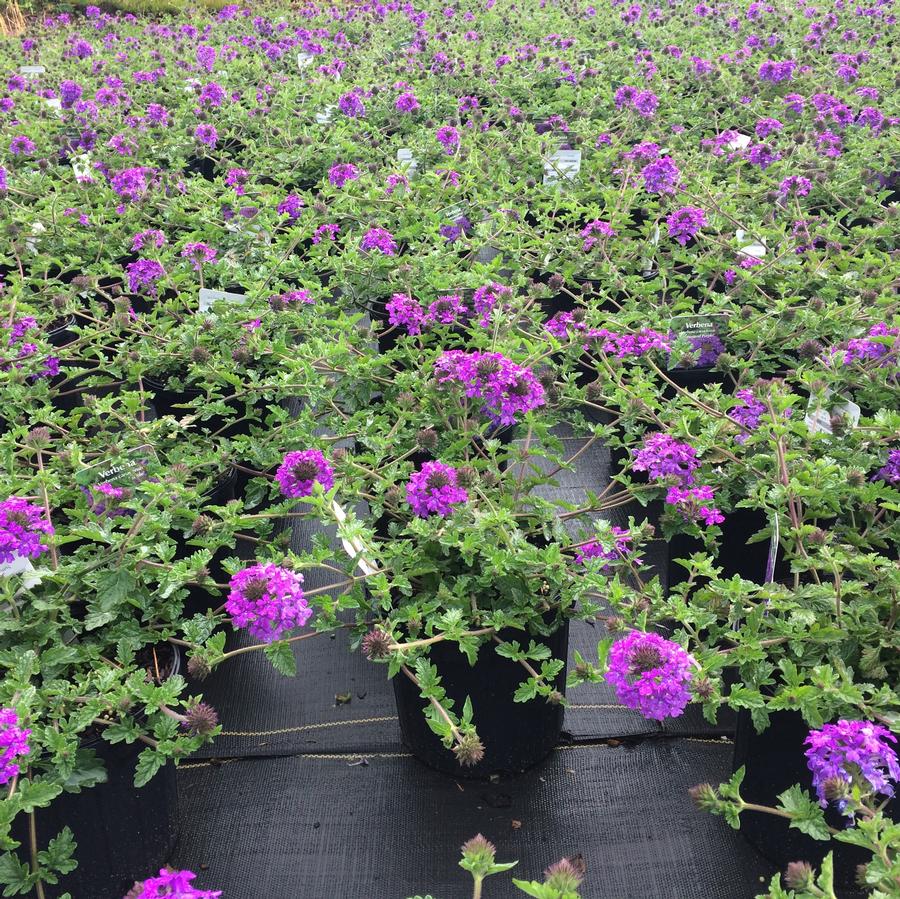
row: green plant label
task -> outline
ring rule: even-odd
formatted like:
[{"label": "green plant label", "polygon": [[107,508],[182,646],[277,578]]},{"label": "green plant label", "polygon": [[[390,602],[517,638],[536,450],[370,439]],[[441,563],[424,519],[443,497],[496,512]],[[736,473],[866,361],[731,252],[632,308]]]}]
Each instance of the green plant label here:
[{"label": "green plant label", "polygon": [[668,370],[712,367],[723,349],[722,337],[728,317],[722,314],[710,314],[708,315],[686,315],[673,317],[670,321],[670,338],[672,342],[672,351],[669,356]]},{"label": "green plant label", "polygon": [[150,444],[144,444],[114,457],[103,460],[76,472],[74,481],[81,486],[88,486],[104,483],[117,487],[133,488],[148,478],[150,467],[160,464],[155,450]]},{"label": "green plant label", "polygon": [[248,299],[246,295],[224,291],[206,288],[199,289],[199,312],[206,312],[211,310],[214,305],[220,303],[227,303],[231,305],[245,305]]},{"label": "green plant label", "polygon": [[544,162],[544,184],[550,186],[558,184],[562,181],[574,182],[581,168],[582,154],[581,150],[568,150],[558,149]]},{"label": "green plant label", "polygon": [[839,419],[844,428],[855,428],[858,424],[861,413],[860,407],[845,396],[837,396],[830,390],[826,390],[823,395],[824,403],[820,405],[816,397],[810,397],[805,418],[805,423],[810,434],[820,434],[833,435],[836,422],[835,418]]}]

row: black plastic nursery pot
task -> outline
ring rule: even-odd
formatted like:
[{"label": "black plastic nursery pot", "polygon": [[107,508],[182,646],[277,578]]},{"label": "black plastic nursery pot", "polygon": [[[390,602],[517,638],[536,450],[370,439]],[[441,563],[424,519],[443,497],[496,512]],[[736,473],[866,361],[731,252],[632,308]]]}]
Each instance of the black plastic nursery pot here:
[{"label": "black plastic nursery pot", "polygon": [[[456,778],[482,778],[495,773],[518,774],[536,765],[548,756],[559,743],[563,724],[563,705],[549,703],[540,697],[524,703],[514,703],[513,696],[518,686],[528,677],[521,664],[497,655],[491,643],[483,646],[473,667],[454,644],[449,642],[432,645],[429,656],[441,676],[441,682],[458,714],[468,696],[471,700],[475,725],[484,748],[484,758],[474,766],[463,767],[430,728],[423,713],[428,701],[422,699],[418,688],[401,671],[392,679],[403,741],[415,757],[430,767]],[[558,630],[548,637],[529,637],[520,631],[500,632],[501,639],[517,640],[520,644],[530,639],[547,646],[555,658],[567,659],[569,624],[567,619]],[[556,678],[555,690],[565,693],[566,671],[565,666]]]},{"label": "black plastic nursery pot", "polygon": [[[775,807],[778,803],[777,796],[795,784],[812,793],[812,777],[807,765],[804,742],[810,729],[798,711],[784,711],[772,713],[770,726],[762,733],[757,733],[746,710],[738,713],[734,752],[734,769],[745,766],[745,776],[741,786],[741,795],[744,801]],[[816,840],[789,826],[788,820],[764,813],[744,812],[741,816],[740,834],[769,861],[783,871],[789,862],[802,860],[818,865],[829,851],[833,852],[836,890],[840,896],[854,899],[868,894],[855,885],[856,866],[871,860],[871,854],[859,848],[833,840],[828,842]],[[831,826],[839,829],[846,826],[846,820],[836,810],[828,809],[826,818]],[[886,816],[895,818],[900,812],[900,803],[895,798],[886,807]]]},{"label": "black plastic nursery pot", "polygon": [[[63,793],[46,808],[35,811],[38,849],[43,849],[66,825],[74,833],[78,866],[74,871],[61,877],[58,885],[44,884],[45,899],[56,899],[67,892],[75,899],[121,899],[137,880],[156,874],[169,860],[177,841],[178,829],[176,770],[174,764],[168,762],[144,787],[136,788],[133,781],[137,757],[145,746],[142,742],[110,744],[97,735],[82,742],[82,748],[95,751],[107,771],[107,781],[77,793]],[[29,846],[27,816],[21,814],[14,823],[13,837],[23,843],[18,852],[23,861],[28,860]],[[169,676],[180,673],[182,656],[175,650]]]}]

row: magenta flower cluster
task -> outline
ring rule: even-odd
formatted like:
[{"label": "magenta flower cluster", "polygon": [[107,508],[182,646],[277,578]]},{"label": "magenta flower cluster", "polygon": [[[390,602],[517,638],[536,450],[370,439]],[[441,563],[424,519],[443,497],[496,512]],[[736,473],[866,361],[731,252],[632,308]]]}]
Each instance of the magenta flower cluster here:
[{"label": "magenta flower cluster", "polygon": [[605,572],[611,570],[615,563],[628,561],[635,565],[640,565],[642,560],[634,555],[634,550],[632,546],[632,536],[628,530],[612,525],[611,530],[613,538],[612,544],[608,549],[600,541],[591,541],[579,547],[576,553],[576,563],[585,564],[594,559],[601,559],[605,562],[600,568]]},{"label": "magenta flower cluster", "polygon": [[[749,431],[756,430],[759,426],[761,418],[765,411],[765,404],[756,397],[751,389],[743,389],[736,392],[735,396],[740,401],[740,405],[735,406],[730,413],[731,417]],[[749,436],[747,433],[742,433],[735,437],[736,443],[745,443]]]},{"label": "magenta flower cluster", "polygon": [[900,335],[900,328],[890,327],[885,323],[881,322],[870,328],[865,337],[849,339],[843,355],[843,364],[847,365],[858,362],[864,362],[874,360],[883,360],[882,364],[887,361],[887,357],[895,351],[896,338]]},{"label": "magenta flower cluster", "polygon": [[361,250],[367,252],[375,250],[387,256],[394,256],[397,252],[397,245],[391,233],[385,229],[380,227],[373,227],[366,231],[361,240],[360,245]]},{"label": "magenta flower cluster", "polygon": [[312,615],[302,589],[303,579],[301,575],[271,563],[263,563],[254,565],[236,573],[230,580],[230,591],[225,607],[235,628],[247,628],[253,638],[268,642],[280,639],[285,632],[304,625]]},{"label": "magenta flower cluster", "polygon": [[692,206],[683,206],[669,214],[666,221],[669,236],[677,241],[684,247],[689,240],[693,239],[707,223],[705,213],[702,209]]},{"label": "magenta flower cluster", "polygon": [[695,487],[684,488],[675,486],[670,487],[665,498],[665,502],[676,507],[686,520],[701,522],[706,526],[710,526],[723,523],[725,519],[723,514],[711,504],[714,500],[714,489],[706,484]]},{"label": "magenta flower cluster", "polygon": [[221,891],[211,891],[197,889],[191,884],[197,875],[188,870],[177,871],[169,869],[161,869],[158,876],[149,878],[136,884],[123,899],[219,899],[222,895]]},{"label": "magenta flower cluster", "polygon": [[327,493],[334,485],[333,469],[319,450],[311,449],[289,452],[285,456],[276,473],[275,478],[283,495],[292,498],[299,498],[311,495],[317,481]]},{"label": "magenta flower cluster", "polygon": [[29,753],[28,739],[31,734],[31,730],[20,727],[17,711],[12,708],[1,708],[0,713],[0,786],[5,785],[20,773],[20,760]]},{"label": "magenta flower cluster", "polygon": [[151,295],[156,295],[156,282],[165,275],[165,270],[159,262],[149,259],[139,259],[126,265],[126,271],[130,293],[140,293],[145,289]]},{"label": "magenta flower cluster", "polygon": [[665,639],[657,634],[633,631],[625,637],[615,642],[610,649],[606,679],[615,688],[620,702],[627,707],[638,711],[646,718],[658,720],[681,715],[691,698],[690,687],[695,663],[692,656],[677,643]]},{"label": "magenta flower cluster", "polygon": [[694,481],[693,472],[699,465],[695,449],[689,445],[661,432],[656,432],[645,438],[642,448],[634,452],[633,470],[646,471],[652,479],[677,478],[682,486],[690,486]]},{"label": "magenta flower cluster", "polygon": [[[831,782],[837,781],[849,786],[860,786],[865,794],[870,792],[889,797],[894,795],[894,784],[900,777],[900,765],[894,745],[898,739],[886,727],[867,721],[843,719],[831,724],[825,724],[820,730],[811,730],[805,742],[808,747],[805,753],[819,800],[823,808],[828,806]],[[837,799],[837,806],[843,814],[852,817],[853,811],[846,799]]]},{"label": "magenta flower cluster", "polygon": [[19,497],[11,497],[0,502],[0,562],[9,563],[18,557],[36,559],[49,548],[43,541],[43,537],[54,535],[54,528],[46,518],[42,508]]},{"label": "magenta flower cluster", "polygon": [[445,517],[451,515],[454,506],[468,501],[468,492],[457,484],[457,470],[439,462],[425,462],[420,470],[412,474],[406,488],[406,500],[417,517],[426,518],[433,514]]},{"label": "magenta flower cluster", "polygon": [[516,417],[545,404],[544,388],[532,373],[498,353],[453,350],[445,352],[435,361],[434,370],[438,383],[444,384],[453,383],[462,386],[466,397],[480,399],[484,410],[496,424],[511,425],[517,421]]},{"label": "magenta flower cluster", "polygon": [[886,464],[878,470],[877,477],[895,486],[900,486],[900,449],[894,449],[889,452]]}]

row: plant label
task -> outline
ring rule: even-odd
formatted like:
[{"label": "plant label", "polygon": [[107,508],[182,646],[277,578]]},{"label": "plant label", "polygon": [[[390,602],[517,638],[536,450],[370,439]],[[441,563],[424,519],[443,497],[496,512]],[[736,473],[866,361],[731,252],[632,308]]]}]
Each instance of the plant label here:
[{"label": "plant label", "polygon": [[330,104],[325,106],[323,110],[315,114],[315,121],[319,124],[331,124],[334,116],[334,111],[338,108],[336,104]]},{"label": "plant label", "polygon": [[93,183],[94,180],[91,173],[92,165],[90,154],[86,153],[75,156],[72,160],[71,165],[77,181],[80,183]]},{"label": "plant label", "polygon": [[46,67],[39,65],[27,65],[19,67],[19,73],[26,76],[35,76],[43,74],[46,72]]},{"label": "plant label", "polygon": [[748,238],[746,232],[742,229],[738,229],[735,236],[737,241],[740,246],[740,253],[745,256],[760,260],[765,257],[767,250],[764,244],[756,241],[752,238]]},{"label": "plant label", "polygon": [[57,116],[63,116],[61,99],[57,98],[43,98],[46,105],[55,112]]},{"label": "plant label", "polygon": [[582,155],[581,150],[559,150],[555,151],[544,164],[544,185],[556,185],[562,180],[572,182],[576,180],[581,167]]},{"label": "plant label", "polygon": [[678,369],[708,368],[713,366],[724,348],[721,336],[724,332],[727,316],[720,314],[710,315],[687,315],[674,317],[670,322],[670,337],[673,349],[669,356],[668,370]]},{"label": "plant label", "polygon": [[810,434],[820,434],[833,435],[836,416],[846,428],[855,428],[858,424],[861,413],[861,408],[846,397],[836,396],[840,402],[832,403],[831,399],[836,395],[831,391],[827,389],[824,393],[824,405],[819,406],[815,397],[810,397],[805,418],[805,423]]},{"label": "plant label", "polygon": [[727,149],[736,151],[746,149],[753,139],[749,136],[741,133],[736,133],[734,137],[724,145]]},{"label": "plant label", "polygon": [[307,68],[314,63],[315,57],[313,54],[306,52],[301,52],[297,54],[297,61],[298,69],[302,70]]},{"label": "plant label", "polygon": [[[653,276],[657,269],[655,259],[649,255],[642,260],[642,272],[643,276],[648,278]],[[653,225],[653,231],[650,240],[650,245],[653,250],[658,246],[660,238],[660,232],[659,223]]]},{"label": "plant label", "polygon": [[81,469],[75,473],[75,481],[80,486],[88,487],[100,484],[107,484],[117,487],[134,488],[148,479],[151,465],[159,465],[159,460],[155,450],[150,444],[144,444],[115,457],[103,460],[91,466]]},{"label": "plant label", "polygon": [[402,148],[397,150],[397,159],[408,175],[413,176],[418,172],[419,164],[417,159],[410,148]]},{"label": "plant label", "polygon": [[215,304],[222,303],[227,303],[231,305],[245,305],[248,299],[246,295],[237,293],[205,288],[199,289],[199,312],[208,312]]},{"label": "plant label", "polygon": [[13,560],[9,562],[0,563],[0,577],[5,577],[18,575],[22,575],[22,583],[25,588],[29,589],[41,583],[41,577],[35,574],[35,569],[30,559],[14,556]]}]

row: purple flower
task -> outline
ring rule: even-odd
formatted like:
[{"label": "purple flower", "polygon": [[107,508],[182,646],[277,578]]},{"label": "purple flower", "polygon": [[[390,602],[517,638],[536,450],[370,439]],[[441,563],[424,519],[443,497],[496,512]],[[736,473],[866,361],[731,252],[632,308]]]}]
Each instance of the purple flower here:
[{"label": "purple flower", "polygon": [[439,128],[436,134],[436,138],[443,147],[447,155],[452,155],[458,147],[460,142],[460,136],[458,131],[455,127],[447,125]]},{"label": "purple flower", "polygon": [[782,180],[779,187],[779,195],[783,200],[792,195],[800,197],[808,195],[811,189],[811,181],[805,177],[801,176],[790,176]]},{"label": "purple flower", "polygon": [[338,188],[342,188],[348,181],[353,181],[359,179],[359,172],[356,166],[351,163],[343,163],[332,166],[329,171],[329,180],[332,185]]},{"label": "purple flower", "polygon": [[[752,431],[758,428],[761,418],[767,408],[748,388],[736,392],[736,397],[741,401],[741,405],[735,406],[730,413],[730,417],[739,423],[745,428]],[[749,434],[743,433],[735,437],[736,442],[743,443],[748,439]]]},{"label": "purple flower", "polygon": [[132,251],[139,251],[144,249],[145,245],[152,245],[159,249],[166,244],[166,238],[162,231],[155,229],[150,229],[136,233],[132,238],[132,242],[131,247]]},{"label": "purple flower", "polygon": [[147,191],[149,186],[147,177],[151,170],[143,167],[134,167],[115,174],[110,181],[111,186],[116,193],[124,199],[135,201],[141,199]]},{"label": "purple flower", "polygon": [[275,476],[275,480],[279,483],[282,495],[291,498],[299,498],[311,495],[316,482],[321,484],[323,491],[327,493],[333,486],[334,482],[333,470],[319,450],[311,449],[288,452],[285,456]]},{"label": "purple flower", "polygon": [[286,309],[296,304],[314,304],[314,299],[308,290],[302,288],[279,294],[270,296],[268,301],[271,308],[277,311]]},{"label": "purple flower", "polygon": [[225,606],[235,628],[248,628],[250,635],[265,642],[277,640],[287,631],[304,625],[312,615],[302,589],[303,579],[301,575],[271,563],[260,563],[238,572],[230,580],[230,592]]},{"label": "purple flower", "polygon": [[140,259],[128,264],[126,268],[130,293],[140,293],[145,286],[150,294],[156,296],[156,281],[165,275],[165,271],[162,265],[157,261],[148,259]]},{"label": "purple flower", "polygon": [[0,713],[0,786],[5,785],[20,773],[20,759],[29,754],[28,738],[31,734],[31,730],[21,728],[16,710],[12,708],[1,708]]},{"label": "purple flower", "polygon": [[365,116],[365,107],[357,92],[353,91],[340,96],[338,106],[341,112],[348,117],[353,118]]},{"label": "purple flower", "polygon": [[494,281],[489,285],[481,286],[474,291],[472,301],[474,312],[480,316],[479,325],[484,328],[489,327],[491,314],[501,299],[511,297],[512,293],[510,288]]},{"label": "purple flower", "polygon": [[212,124],[204,123],[197,126],[194,132],[195,139],[200,143],[211,148],[216,146],[218,139],[218,134],[216,129]]},{"label": "purple flower", "polygon": [[0,166],[0,195],[5,194],[8,190],[7,170],[4,167]]},{"label": "purple flower", "polygon": [[207,105],[211,107],[219,107],[224,102],[226,95],[224,90],[217,82],[210,82],[203,87],[199,96],[199,103],[202,105]]},{"label": "purple flower", "polygon": [[320,225],[316,228],[311,239],[313,244],[318,244],[324,239],[335,241],[336,237],[339,232],[339,226],[333,223]]},{"label": "purple flower", "polygon": [[669,236],[675,239],[684,247],[707,223],[704,211],[698,207],[688,206],[683,206],[668,215],[666,222]]},{"label": "purple flower", "polygon": [[832,158],[840,157],[842,154],[843,143],[841,137],[830,131],[824,131],[816,137],[816,148],[818,152],[827,157]]},{"label": "purple flower", "polygon": [[665,194],[673,193],[678,183],[680,171],[673,161],[668,157],[662,157],[651,162],[643,168],[641,173],[644,180],[645,189],[650,193]]},{"label": "purple flower", "polygon": [[208,891],[195,889],[191,883],[197,875],[187,870],[176,871],[169,869],[160,869],[159,876],[149,878],[141,882],[136,883],[134,887],[128,894],[127,899],[219,899],[222,895],[222,891]]},{"label": "purple flower", "polygon": [[606,679],[615,688],[620,702],[627,707],[639,711],[645,718],[660,720],[681,715],[691,698],[689,687],[693,676],[692,670],[695,663],[693,657],[678,644],[656,634],[633,631],[610,647]]},{"label": "purple flower", "polygon": [[683,488],[675,486],[670,487],[665,498],[665,502],[676,507],[686,520],[693,521],[701,520],[707,527],[724,522],[724,517],[719,510],[709,505],[714,501],[714,489],[706,484],[697,487]]},{"label": "purple flower", "polygon": [[44,535],[50,536],[54,535],[54,529],[48,520],[44,518],[44,509],[19,497],[10,497],[0,503],[0,562],[8,563],[17,558],[37,558],[49,548],[42,541]]},{"label": "purple flower", "polygon": [[601,341],[600,347],[603,353],[622,359],[628,357],[639,357],[653,351],[669,351],[671,347],[668,338],[652,329],[643,329],[633,334],[619,334],[602,329],[587,333],[590,338]]},{"label": "purple flower", "polygon": [[593,236],[598,234],[608,238],[616,236],[616,232],[608,222],[601,220],[595,220],[590,222],[581,229],[580,236],[584,238],[583,249],[586,252],[590,251],[600,238]]},{"label": "purple flower", "polygon": [[469,310],[464,304],[462,296],[458,294],[440,296],[430,304],[424,321],[430,325],[438,324],[449,325],[455,324],[466,317]]},{"label": "purple flower", "polygon": [[372,227],[364,234],[360,244],[360,249],[365,252],[376,250],[387,256],[395,256],[397,249],[397,245],[392,235],[386,229],[378,227]]},{"label": "purple flower", "polygon": [[425,320],[425,313],[420,303],[410,296],[397,293],[387,302],[385,307],[390,325],[395,327],[402,326],[406,328],[408,333],[412,335],[420,334]]},{"label": "purple flower", "polygon": [[454,505],[467,502],[468,495],[466,490],[458,486],[456,469],[438,462],[425,462],[420,471],[413,473],[407,485],[406,498],[414,513],[421,518],[427,518],[433,513],[445,518],[452,513]]},{"label": "purple flower", "polygon": [[545,404],[545,390],[537,379],[529,370],[517,365],[499,353],[453,351],[445,351],[434,363],[434,369],[438,384],[455,383],[463,387],[466,397],[481,399],[486,414],[497,424],[510,425],[515,424],[517,415],[534,409]]},{"label": "purple flower", "polygon": [[694,448],[662,432],[656,432],[645,438],[642,448],[633,452],[634,456],[632,468],[637,471],[646,471],[651,478],[658,479],[670,477],[676,477],[682,486],[688,486],[694,483],[693,472],[699,465]]},{"label": "purple flower", "polygon": [[760,143],[749,147],[746,154],[747,159],[751,164],[756,165],[763,171],[781,158],[781,154],[764,144]]},{"label": "purple flower", "polygon": [[145,118],[150,124],[161,127],[167,127],[169,123],[169,111],[163,106],[156,103],[150,103],[147,107]]},{"label": "purple flower", "polygon": [[12,138],[9,146],[9,150],[12,155],[30,155],[35,152],[36,146],[31,139],[24,135],[18,135]]},{"label": "purple flower", "polygon": [[190,242],[185,245],[180,254],[184,258],[189,258],[195,270],[200,271],[201,265],[205,262],[214,262],[218,252],[204,243],[200,242]]},{"label": "purple flower", "polygon": [[782,123],[777,119],[765,117],[759,120],[755,127],[755,133],[761,141],[771,134],[775,133],[783,128]]},{"label": "purple flower", "polygon": [[848,341],[843,357],[843,364],[847,365],[870,360],[883,360],[882,365],[889,361],[885,358],[892,354],[896,339],[900,333],[900,328],[888,327],[886,323],[882,322],[872,326],[864,338],[853,338]]},{"label": "purple flower", "polygon": [[633,105],[636,111],[642,116],[646,118],[652,117],[658,106],[659,100],[657,96],[649,90],[645,90],[637,93],[633,101]]},{"label": "purple flower", "polygon": [[299,218],[305,206],[304,200],[296,194],[289,194],[277,205],[277,212],[283,216],[287,216],[293,220]]},{"label": "purple flower", "polygon": [[199,45],[196,50],[196,58],[199,65],[208,72],[212,73],[216,58],[216,51],[214,47],[206,45]]},{"label": "purple flower", "polygon": [[[855,786],[861,787],[864,796],[870,792],[889,797],[894,795],[893,781],[900,779],[900,768],[896,751],[890,744],[896,743],[896,737],[884,726],[867,721],[853,720],[840,720],[833,724],[826,724],[819,730],[811,730],[805,741],[807,762],[821,806],[827,807],[834,781],[844,783],[848,791]],[[842,814],[853,818],[853,810],[846,799],[839,799],[837,805]]]},{"label": "purple flower", "polygon": [[900,486],[900,449],[894,449],[889,452],[888,458],[886,464],[878,470],[876,477],[889,483],[895,486]]},{"label": "purple flower", "polygon": [[768,81],[772,83],[777,83],[792,80],[796,64],[793,60],[779,62],[772,60],[766,60],[759,66],[758,75],[761,80]]},{"label": "purple flower", "polygon": [[634,552],[631,545],[632,537],[628,530],[612,525],[613,545],[608,550],[603,544],[597,541],[591,541],[578,548],[576,555],[576,563],[586,564],[592,559],[598,558],[609,564],[603,564],[600,569],[605,572],[614,568],[613,564],[627,560],[636,565],[641,564],[641,559],[635,557],[630,559]]},{"label": "purple flower", "polygon": [[59,90],[61,105],[63,109],[69,109],[83,96],[83,90],[81,86],[75,82],[70,80],[66,80],[61,82]]},{"label": "purple flower", "polygon": [[414,94],[410,91],[405,91],[398,96],[395,102],[395,108],[399,111],[405,113],[410,113],[420,108],[420,103]]}]

